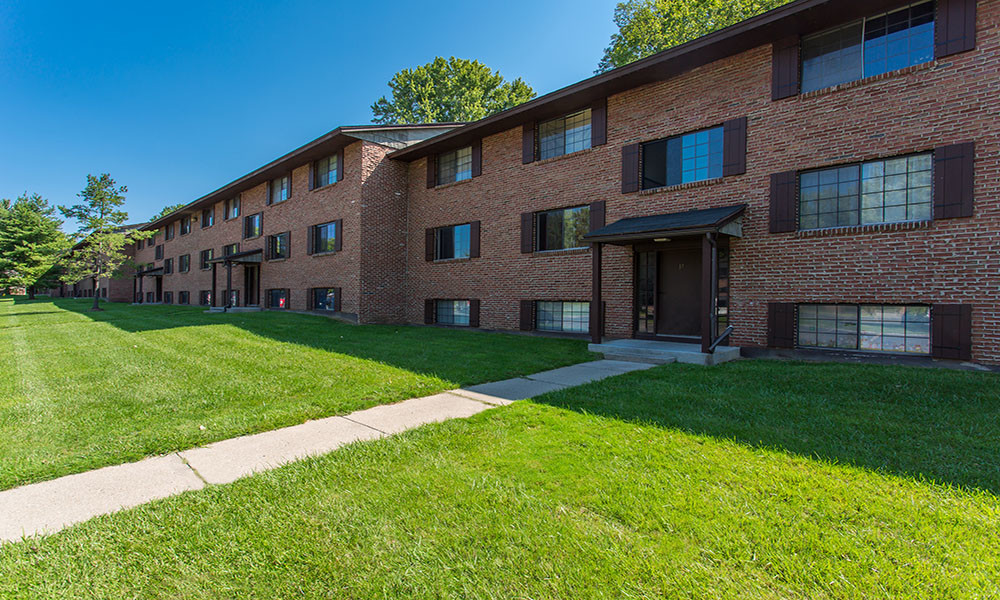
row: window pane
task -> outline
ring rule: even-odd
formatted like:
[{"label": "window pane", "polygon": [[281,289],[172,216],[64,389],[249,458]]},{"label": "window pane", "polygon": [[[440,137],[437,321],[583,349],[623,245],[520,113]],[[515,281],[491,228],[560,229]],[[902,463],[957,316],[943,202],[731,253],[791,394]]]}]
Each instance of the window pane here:
[{"label": "window pane", "polygon": [[327,224],[317,225],[314,229],[314,253],[331,252],[335,251],[336,245],[336,223],[325,223]]},{"label": "window pane", "polygon": [[439,300],[435,302],[436,322],[440,324],[469,326],[470,302],[466,300]]},{"label": "window pane", "polygon": [[313,306],[314,310],[318,310],[335,311],[335,290],[331,288],[317,288],[313,290]]},{"label": "window pane", "polygon": [[589,329],[589,302],[560,302],[538,301],[536,305],[536,328],[545,331],[569,332],[574,333],[586,333]]},{"label": "window pane", "polygon": [[589,206],[579,207],[542,212],[536,215],[538,236],[538,249],[542,251],[579,248],[586,245],[582,240],[582,236],[589,232]]},{"label": "window pane", "polygon": [[440,185],[470,179],[472,175],[472,146],[438,155],[438,176],[437,183]]},{"label": "window pane", "polygon": [[541,123],[539,127],[539,153],[541,160],[590,148],[591,136],[591,112],[589,108],[576,113]]},{"label": "window pane", "polygon": [[799,208],[800,219],[799,224],[800,229],[807,229],[855,225],[859,219],[859,194],[858,165],[819,170],[801,174],[799,178],[800,191]]},{"label": "window pane", "polygon": [[846,26],[823,32],[803,39],[801,48],[802,62],[802,92],[809,92],[862,78],[861,49],[863,23],[859,21]]},{"label": "window pane", "polygon": [[268,306],[273,309],[283,309],[287,308],[287,295],[286,290],[280,289],[268,290]]},{"label": "window pane", "polygon": [[883,15],[866,20],[864,38],[864,76],[873,76],[929,61],[933,58],[934,22],[934,14],[933,1],[917,4]]}]

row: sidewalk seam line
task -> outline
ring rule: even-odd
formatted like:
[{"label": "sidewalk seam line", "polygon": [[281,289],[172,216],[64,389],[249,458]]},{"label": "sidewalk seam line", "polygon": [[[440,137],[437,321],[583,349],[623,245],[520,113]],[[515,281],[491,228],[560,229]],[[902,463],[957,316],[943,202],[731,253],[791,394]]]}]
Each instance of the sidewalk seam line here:
[{"label": "sidewalk seam line", "polygon": [[362,422],[358,421],[349,417],[356,413],[351,413],[350,415],[346,415],[339,417],[351,422],[362,426],[377,432],[384,435],[393,435],[388,432],[384,431]]},{"label": "sidewalk seam line", "polygon": [[206,487],[212,485],[197,469],[193,467],[189,461],[179,452],[173,453],[181,460],[183,464],[189,468],[194,474],[194,475],[204,483]]}]

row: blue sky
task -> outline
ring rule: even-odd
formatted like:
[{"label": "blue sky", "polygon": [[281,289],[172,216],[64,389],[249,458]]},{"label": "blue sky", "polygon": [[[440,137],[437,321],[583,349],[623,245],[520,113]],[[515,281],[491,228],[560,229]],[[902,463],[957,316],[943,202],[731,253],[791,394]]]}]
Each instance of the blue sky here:
[{"label": "blue sky", "polygon": [[385,84],[396,71],[428,62],[436,55],[478,59],[510,79],[521,76],[541,95],[592,75],[613,31],[614,0],[471,2],[356,2],[288,1],[52,2],[41,0],[1,0],[0,5],[0,198],[13,198],[26,191],[37,192],[57,204],[74,204],[88,174],[107,172],[129,189],[126,207],[133,222],[146,219],[168,204],[190,201],[341,125],[370,123],[370,103],[389,91]]}]

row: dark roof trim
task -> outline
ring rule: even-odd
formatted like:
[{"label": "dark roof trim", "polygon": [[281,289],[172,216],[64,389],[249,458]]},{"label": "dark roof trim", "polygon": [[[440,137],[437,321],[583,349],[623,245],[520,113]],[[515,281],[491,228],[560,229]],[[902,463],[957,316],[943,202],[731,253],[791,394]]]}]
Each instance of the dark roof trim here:
[{"label": "dark roof trim", "polygon": [[787,37],[821,30],[866,15],[875,14],[905,3],[910,0],[797,0],[723,29],[539,97],[518,106],[394,152],[389,155],[393,159],[408,161],[471,144],[475,140],[520,126],[528,122],[552,118],[587,106],[595,100],[654,82],[666,80],[701,66]]},{"label": "dark roof trim", "polygon": [[162,266],[140,271],[135,274],[136,277],[164,275],[164,269]]},{"label": "dark roof trim", "polygon": [[747,207],[745,204],[666,214],[623,219],[582,236],[585,242],[613,243],[622,243],[654,239],[698,235],[704,233],[716,232],[739,217]]}]

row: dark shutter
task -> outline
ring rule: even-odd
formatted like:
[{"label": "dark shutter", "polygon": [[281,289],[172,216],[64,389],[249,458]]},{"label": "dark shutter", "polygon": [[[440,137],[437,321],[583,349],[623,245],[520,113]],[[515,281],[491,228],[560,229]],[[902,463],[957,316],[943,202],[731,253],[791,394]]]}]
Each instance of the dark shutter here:
[{"label": "dark shutter", "polygon": [[435,187],[437,183],[436,176],[436,165],[437,167],[436,155],[431,155],[427,157],[426,164],[426,187],[429,189]]},{"label": "dark shutter", "polygon": [[425,299],[424,316],[424,324],[434,324],[434,311],[435,305],[434,300],[430,299]]},{"label": "dark shutter", "polygon": [[293,173],[290,171],[287,176],[288,178],[288,199],[291,199],[292,195],[293,185]]},{"label": "dark shutter", "polygon": [[529,300],[520,300],[519,329],[523,331],[531,331],[533,324],[533,301]]},{"label": "dark shutter", "polygon": [[342,312],[342,288],[336,287],[331,289],[335,290],[334,291],[334,312]]},{"label": "dark shutter", "polygon": [[971,142],[936,148],[934,152],[934,219],[969,217],[973,215],[974,166],[974,144]]},{"label": "dark shutter", "polygon": [[728,176],[745,174],[746,170],[747,135],[747,117],[728,120],[724,124],[723,155],[723,176]]},{"label": "dark shutter", "polygon": [[768,303],[768,346],[774,348],[795,348],[795,306],[791,303]]},{"label": "dark shutter", "polygon": [[521,253],[529,253],[533,252],[533,226],[534,214],[530,212],[521,213]]},{"label": "dark shutter", "polygon": [[799,55],[800,41],[798,36],[792,36],[775,42],[772,46],[772,100],[777,100],[798,95],[800,87],[799,71]]},{"label": "dark shutter", "polygon": [[[272,199],[271,189],[272,187],[272,182],[268,181],[265,185],[265,200],[267,206],[272,204],[271,198]],[[245,227],[244,230],[245,232]]]},{"label": "dark shutter", "polygon": [[960,360],[971,360],[972,305],[944,304],[934,304],[931,309],[932,333],[931,331],[932,356],[936,358]]},{"label": "dark shutter", "polygon": [[479,299],[470,299],[470,303],[469,326],[471,327],[478,328],[480,324],[480,303]]},{"label": "dark shutter", "polygon": [[315,189],[315,178],[316,180],[315,171],[315,167],[316,163],[314,161],[309,163],[308,174],[308,188],[311,192],[311,190]]},{"label": "dark shutter", "polygon": [[343,148],[338,151],[337,158],[338,156],[337,165],[337,171],[336,180],[339,181],[343,180],[344,176],[345,168],[345,152]]},{"label": "dark shutter", "polygon": [[314,254],[315,225],[308,228],[307,243],[307,253],[310,255]]},{"label": "dark shutter", "polygon": [[290,230],[287,234],[287,243],[286,254],[285,258],[291,258],[291,245]]},{"label": "dark shutter", "polygon": [[598,201],[590,204],[589,209],[589,231],[593,232],[605,226],[606,202],[604,201]]},{"label": "dark shutter", "polygon": [[601,146],[607,142],[607,98],[601,98],[593,103],[591,107],[591,147]]},{"label": "dark shutter", "polygon": [[479,177],[482,173],[482,139],[478,139],[473,142],[471,152],[471,158],[472,162],[471,169],[471,173],[472,177]]},{"label": "dark shutter", "polygon": [[976,12],[977,0],[938,0],[937,13],[934,26],[935,30],[935,57],[939,58],[974,49],[976,40]]},{"label": "dark shutter", "polygon": [[339,253],[342,249],[343,241],[343,223],[342,219],[339,219],[334,222],[335,232],[335,244],[334,251]]},{"label": "dark shutter", "polygon": [[797,216],[798,176],[795,170],[771,175],[770,188],[770,233],[792,232],[797,229]]},{"label": "dark shutter", "polygon": [[480,237],[481,221],[474,221],[470,223],[470,258],[476,258],[480,257]]},{"label": "dark shutter", "polygon": [[271,256],[272,250],[272,241],[270,235],[264,238],[263,259],[264,261],[268,261],[273,257]]},{"label": "dark shutter", "polygon": [[522,129],[522,163],[527,164],[533,162],[535,159],[535,122],[525,123]]},{"label": "dark shutter", "polygon": [[433,261],[435,258],[435,229],[431,228],[427,228],[425,231],[425,261]]},{"label": "dark shutter", "polygon": [[307,300],[306,305],[307,310],[312,310],[314,307],[314,293],[313,289],[306,289],[306,296]]},{"label": "dark shutter", "polygon": [[621,189],[622,193],[629,193],[639,191],[639,167],[640,143],[634,143],[622,147],[622,170]]}]

